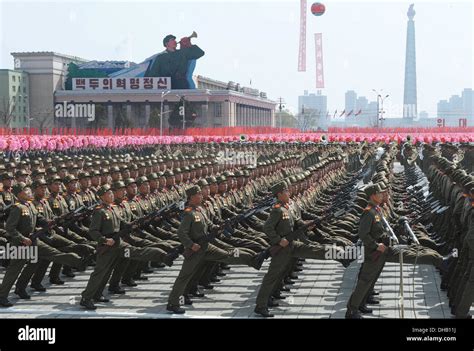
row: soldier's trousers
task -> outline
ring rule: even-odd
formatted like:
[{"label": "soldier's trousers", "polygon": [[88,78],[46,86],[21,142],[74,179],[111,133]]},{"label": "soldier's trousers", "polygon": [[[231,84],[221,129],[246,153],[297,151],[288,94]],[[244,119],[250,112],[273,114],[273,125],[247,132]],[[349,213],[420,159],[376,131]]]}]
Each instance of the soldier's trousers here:
[{"label": "soldier's trousers", "polygon": [[[16,286],[19,288],[26,288],[30,278],[33,285],[40,285],[51,262],[43,259],[34,264],[30,263],[25,268],[17,282]],[[94,248],[86,244],[77,244],[59,235],[54,234],[50,236],[49,241],[52,246],[62,252],[72,252],[77,254],[82,257],[85,257],[93,254],[95,250]],[[62,265],[54,261],[50,271],[50,278],[59,278],[60,270]],[[31,271],[33,271],[33,276],[29,275]],[[30,265],[33,265],[37,268],[30,267]]]},{"label": "soldier's trousers", "polygon": [[[62,237],[53,234],[50,239],[50,243],[43,243],[40,239],[38,242],[38,252],[41,259],[35,263],[30,262],[26,265],[18,279],[16,286],[19,289],[25,289],[33,275],[39,274],[35,278],[36,283],[41,283],[50,261],[59,266],[65,264],[69,266],[78,267],[81,263],[81,259],[80,254],[85,254],[88,250],[86,245],[72,245]],[[62,256],[65,254],[71,254],[71,256]],[[58,247],[55,245],[65,245],[62,247]],[[38,268],[42,270],[38,272]]]},{"label": "soldier's trousers", "polygon": [[171,292],[169,296],[168,302],[170,305],[177,306],[180,304],[180,299],[185,292],[187,286],[193,277],[195,273],[199,268],[202,261],[209,261],[220,262],[228,264],[241,264],[251,266],[253,256],[243,251],[239,251],[239,255],[235,255],[221,249],[211,244],[203,245],[199,251],[194,253],[191,257],[185,258],[179,274],[174,284]]},{"label": "soldier's trousers", "polygon": [[98,250],[96,265],[94,270],[90,277],[86,288],[82,293],[82,297],[85,299],[90,299],[100,297],[109,279],[113,269],[120,259],[124,257],[132,260],[145,261],[153,261],[162,262],[162,261],[166,254],[164,251],[157,248],[148,247],[144,248],[138,248],[123,242],[120,242],[119,246],[109,247],[105,249]]},{"label": "soldier's trousers", "polygon": [[[356,287],[349,300],[347,307],[349,311],[358,311],[359,307],[364,303],[369,293],[373,288],[378,278],[381,273],[386,262],[398,263],[400,258],[398,249],[389,246],[377,259],[372,255],[374,251],[369,251],[369,249],[365,248],[366,252]],[[403,250],[403,262],[406,264],[412,264],[416,262],[418,264],[429,264],[438,267],[442,265],[443,257],[433,250],[425,248],[419,248],[418,255],[414,246]]]},{"label": "soldier's trousers", "polygon": [[323,260],[325,259],[326,247],[318,244],[308,245],[298,241],[294,241],[284,248],[276,255],[272,259],[268,271],[264,277],[257,297],[256,304],[258,308],[266,308],[269,299],[271,295],[276,289],[284,275],[288,271],[288,266],[291,262],[293,258],[309,258]]},{"label": "soldier's trousers", "polygon": [[[58,263],[75,267],[80,266],[82,262],[80,256],[74,253],[64,253],[39,240],[37,241],[38,255],[38,259],[42,259]],[[0,288],[0,297],[7,297],[13,285],[20,274],[24,265],[27,263],[27,260],[12,260],[5,274],[4,279]],[[25,280],[28,273],[29,275],[27,282],[28,282],[36,267],[34,269],[30,268],[30,270],[25,273]]]},{"label": "soldier's trousers", "polygon": [[466,280],[463,291],[459,293],[461,294],[460,299],[455,307],[456,311],[456,317],[462,318],[467,316],[474,300],[474,258],[469,260],[468,267],[464,274],[464,279]]}]

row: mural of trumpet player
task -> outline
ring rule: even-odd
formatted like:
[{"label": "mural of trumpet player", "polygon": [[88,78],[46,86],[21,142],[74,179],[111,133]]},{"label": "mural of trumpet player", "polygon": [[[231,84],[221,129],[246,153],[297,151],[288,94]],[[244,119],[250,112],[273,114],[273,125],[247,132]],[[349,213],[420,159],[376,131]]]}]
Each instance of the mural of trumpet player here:
[{"label": "mural of trumpet player", "polygon": [[190,66],[193,62],[192,61],[204,56],[205,52],[196,45],[192,45],[190,39],[198,36],[194,31],[191,36],[182,39],[181,43],[181,48],[177,49],[178,43],[175,36],[171,34],[167,35],[163,40],[163,44],[166,49],[164,52],[158,55],[145,74],[146,77],[171,77],[171,85],[172,89],[188,89],[193,88],[194,85],[190,85],[188,77],[189,77],[188,69],[192,74],[195,64]]}]

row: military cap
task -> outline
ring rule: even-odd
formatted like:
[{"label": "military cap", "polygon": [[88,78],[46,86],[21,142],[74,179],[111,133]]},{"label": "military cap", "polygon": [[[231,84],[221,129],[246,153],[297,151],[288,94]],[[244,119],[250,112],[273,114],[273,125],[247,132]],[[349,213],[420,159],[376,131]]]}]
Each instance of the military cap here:
[{"label": "military cap", "polygon": [[220,176],[219,176],[215,179],[217,179],[217,183],[220,184],[227,181],[226,177],[223,175]]},{"label": "military cap", "polygon": [[51,184],[57,181],[60,182],[62,182],[62,180],[60,176],[56,175],[51,177],[47,180],[49,184]]},{"label": "military cap", "polygon": [[79,179],[90,178],[91,176],[89,172],[81,171],[80,173],[79,171],[78,178]]},{"label": "military cap", "polygon": [[277,196],[279,192],[280,193],[288,189],[287,185],[285,182],[281,182],[276,184],[271,187],[271,191],[274,196]]},{"label": "military cap", "polygon": [[35,180],[32,184],[32,188],[37,188],[44,185],[47,185],[47,182],[43,179],[38,179],[40,180]]},{"label": "military cap", "polygon": [[113,173],[120,172],[120,168],[117,166],[112,166],[110,169],[110,173]]},{"label": "military cap", "polygon": [[33,170],[31,174],[32,176],[33,177],[34,177],[41,174],[45,174],[45,170],[43,169],[37,169]]},{"label": "military cap", "polygon": [[136,182],[134,178],[127,178],[125,181],[125,185],[128,186],[132,184],[136,184]]},{"label": "military cap", "polygon": [[148,182],[150,181],[146,178],[148,177],[142,176],[140,177],[136,180],[137,185],[140,185],[144,183]]},{"label": "military cap", "polygon": [[170,170],[166,170],[164,173],[165,176],[168,177],[174,176],[174,172]]},{"label": "military cap", "polygon": [[375,194],[383,192],[385,190],[382,190],[378,184],[371,184],[373,185],[368,185],[364,190],[365,194],[369,197]]},{"label": "military cap", "polygon": [[147,178],[150,182],[152,180],[156,180],[158,179],[158,175],[156,173],[152,173],[148,175]]},{"label": "military cap", "polygon": [[217,183],[217,181],[216,177],[212,176],[211,176],[206,179],[206,180],[208,184],[213,184]]},{"label": "military cap", "polygon": [[23,182],[19,182],[13,186],[12,189],[14,195],[16,196],[23,191],[24,191],[24,189],[28,188],[27,184]]},{"label": "military cap", "polygon": [[12,173],[10,172],[6,172],[1,175],[1,180],[12,179],[14,178]]},{"label": "military cap", "polygon": [[101,186],[97,192],[98,196],[102,196],[106,193],[111,190],[111,189],[110,185],[106,184],[105,184]]},{"label": "military cap", "polygon": [[111,188],[112,188],[113,191],[115,191],[126,187],[125,183],[122,181],[117,181],[113,183]]},{"label": "military cap", "polygon": [[197,184],[201,187],[204,187],[209,185],[209,184],[206,179],[200,179]]},{"label": "military cap", "polygon": [[46,174],[52,174],[57,173],[57,168],[55,167],[50,167],[46,169]]},{"label": "military cap", "polygon": [[76,181],[77,179],[74,175],[70,174],[68,176],[67,174],[65,178],[64,179],[64,183],[67,184],[73,181]]},{"label": "military cap", "polygon": [[28,172],[26,170],[20,169],[22,170],[18,170],[15,172],[15,176],[17,177],[22,176],[28,176]]},{"label": "military cap", "polygon": [[196,185],[189,187],[186,191],[186,195],[188,199],[192,197],[191,196],[195,195],[201,192],[201,190],[200,186]]},{"label": "military cap", "polygon": [[100,176],[101,176],[101,172],[98,170],[93,170],[91,173],[91,177]]}]

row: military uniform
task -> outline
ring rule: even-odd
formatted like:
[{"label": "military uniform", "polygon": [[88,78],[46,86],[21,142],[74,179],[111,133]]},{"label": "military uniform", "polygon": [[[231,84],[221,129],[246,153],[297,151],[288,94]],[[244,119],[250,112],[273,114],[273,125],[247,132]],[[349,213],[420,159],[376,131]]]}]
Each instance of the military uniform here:
[{"label": "military uniform", "polygon": [[[208,233],[208,226],[205,217],[197,207],[189,206],[184,211],[183,217],[178,232],[179,238],[185,249],[190,249],[196,243],[200,243],[201,248],[190,257],[185,258],[179,274],[174,284],[168,299],[168,310],[178,313],[185,313],[179,307],[181,298],[185,292],[187,286],[202,261],[212,261],[221,262],[229,264],[244,264],[250,266],[254,264],[252,256],[244,252],[240,252],[239,255],[232,255],[210,243],[204,241]],[[192,191],[187,193],[188,197],[200,192],[200,187],[194,187]]]},{"label": "military uniform", "polygon": [[[282,247],[279,253],[272,258],[269,268],[262,282],[256,301],[256,305],[255,312],[266,317],[273,316],[268,312],[267,305],[269,303],[270,297],[280,283],[288,269],[289,264],[291,264],[293,258],[311,258],[324,260],[326,251],[325,247],[316,243],[309,245],[297,240],[288,240],[290,241],[286,247]],[[269,217],[264,226],[264,232],[268,237],[271,245],[279,245],[282,239],[284,239],[294,231],[296,227],[304,225],[302,221],[295,222],[295,219],[289,209],[289,205],[278,201],[273,207]],[[288,189],[286,183],[278,183],[271,189],[275,195]]]},{"label": "military uniform", "polygon": [[[28,202],[17,202],[12,208],[6,223],[6,230],[11,244],[20,246],[33,232],[37,224],[38,217],[38,213],[33,205]],[[38,254],[38,258],[69,265],[79,267],[83,265],[81,258],[77,255],[73,253],[63,253],[48,245],[41,240],[37,240]],[[10,290],[21,271],[27,260],[23,259],[12,260],[5,274],[0,290],[0,299],[4,300],[3,306],[9,305],[7,298]],[[17,194],[26,189],[26,184],[20,183],[15,185]],[[45,222],[41,216],[41,220]]]},{"label": "military uniform", "polygon": [[[121,218],[120,210],[117,206],[104,203],[96,208],[92,216],[90,228],[90,234],[98,244],[98,249],[96,265],[91,275],[86,288],[82,293],[81,305],[89,309],[95,309],[92,299],[100,301],[103,300],[102,295],[104,289],[109,279],[113,269],[122,257],[126,256],[136,260],[145,261],[162,261],[164,258],[164,251],[154,248],[136,248],[126,243],[119,237],[114,239],[115,243],[111,246],[105,246],[106,241],[119,235],[123,225],[125,224]],[[110,186],[104,184],[99,191],[97,195],[101,196],[110,190]]]}]

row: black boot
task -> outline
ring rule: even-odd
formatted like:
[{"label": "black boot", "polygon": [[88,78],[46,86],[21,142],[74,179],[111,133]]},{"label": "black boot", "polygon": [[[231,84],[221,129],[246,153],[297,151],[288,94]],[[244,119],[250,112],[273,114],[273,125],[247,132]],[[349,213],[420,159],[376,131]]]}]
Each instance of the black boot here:
[{"label": "black boot", "polygon": [[354,311],[347,310],[345,317],[347,319],[363,319],[362,315],[358,311],[352,312]]},{"label": "black boot", "polygon": [[50,276],[50,283],[53,285],[64,285],[65,282],[58,277],[54,278],[51,278]]},{"label": "black boot", "polygon": [[166,308],[166,309],[174,314],[184,314],[185,312],[185,310],[179,306],[175,305],[172,305],[168,304]]},{"label": "black boot", "polygon": [[31,297],[26,291],[25,289],[17,288],[14,293],[20,297],[20,299],[25,299],[29,300]]},{"label": "black boot", "polygon": [[92,300],[88,299],[81,298],[80,305],[84,307],[85,307],[86,310],[96,310],[97,307],[94,304]]},{"label": "black boot", "polygon": [[40,283],[38,284],[31,284],[30,287],[34,290],[40,292],[45,292],[46,290],[46,288]]},{"label": "black boot", "polygon": [[14,305],[7,299],[9,298],[0,298],[0,307],[10,307]]},{"label": "black boot", "polygon": [[270,313],[267,307],[256,307],[254,310],[255,313],[263,317],[268,318],[274,317],[274,315]]},{"label": "black boot", "polygon": [[121,295],[126,293],[127,292],[118,285],[114,286],[109,286],[108,291],[112,294],[116,294]]},{"label": "black boot", "polygon": [[359,311],[364,314],[370,314],[374,311],[370,308],[366,306],[368,305],[362,305],[359,307]]}]

